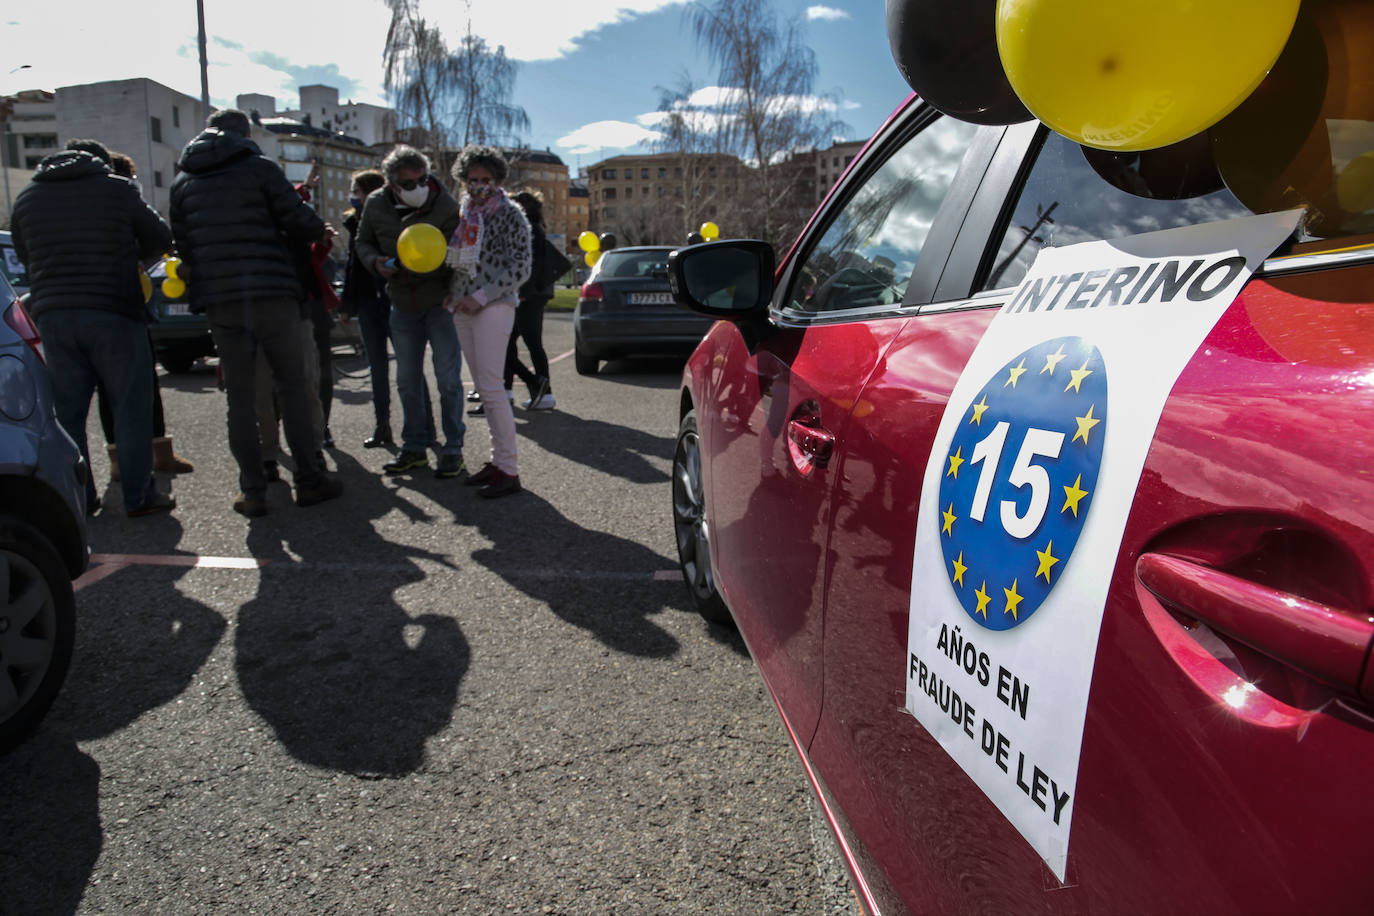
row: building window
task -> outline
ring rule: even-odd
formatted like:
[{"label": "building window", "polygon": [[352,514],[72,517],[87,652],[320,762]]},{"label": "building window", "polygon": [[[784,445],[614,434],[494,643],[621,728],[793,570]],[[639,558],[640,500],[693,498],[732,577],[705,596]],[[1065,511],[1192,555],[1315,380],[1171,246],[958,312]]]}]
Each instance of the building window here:
[{"label": "building window", "polygon": [[625,198],[629,199],[633,198],[634,194],[634,190],[631,186],[625,189]]},{"label": "building window", "polygon": [[41,134],[31,135],[23,135],[23,147],[26,149],[54,149],[58,146],[57,135]]},{"label": "building window", "polygon": [[713,165],[708,167],[708,174],[711,178],[716,176],[716,166]]},{"label": "building window", "polygon": [[606,188],[603,192],[603,200],[612,200],[616,199],[617,193],[616,188]]},{"label": "building window", "polygon": [[641,179],[647,180],[650,176],[650,169],[646,167],[641,169]]},{"label": "building window", "polygon": [[155,187],[160,188],[164,187],[163,174],[161,171],[154,171],[154,183]]},{"label": "building window", "polygon": [[603,216],[608,219],[613,219],[616,215],[616,209],[613,207],[607,207],[603,209]]},{"label": "building window", "polygon": [[667,175],[667,171],[666,167],[660,167],[657,169],[658,179],[664,179]]},{"label": "building window", "polygon": [[607,169],[603,169],[601,178],[608,180],[614,180],[616,177],[616,170],[612,167]]},{"label": "building window", "polygon": [[173,105],[172,110],[172,122],[174,127],[180,127],[181,125],[180,120],[179,107]]},{"label": "building window", "polygon": [[674,178],[679,179],[683,177],[683,171],[682,167],[674,167]]},{"label": "building window", "polygon": [[150,135],[153,142],[162,142],[161,120],[156,117],[150,117]]},{"label": "building window", "polygon": [[650,197],[650,188],[646,186],[641,188],[641,196],[646,197]]}]

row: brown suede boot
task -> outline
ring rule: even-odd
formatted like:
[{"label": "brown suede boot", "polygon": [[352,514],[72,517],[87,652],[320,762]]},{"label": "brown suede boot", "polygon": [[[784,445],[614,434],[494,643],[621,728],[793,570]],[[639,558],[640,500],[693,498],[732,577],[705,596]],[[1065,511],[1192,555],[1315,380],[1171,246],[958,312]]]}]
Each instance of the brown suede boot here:
[{"label": "brown suede boot", "polygon": [[171,436],[153,438],[153,470],[176,474],[193,472],[194,468],[192,463],[175,454]]},{"label": "brown suede boot", "polygon": [[110,442],[107,446],[107,454],[109,459],[110,471],[110,482],[119,482],[120,478],[117,455],[117,446]]}]

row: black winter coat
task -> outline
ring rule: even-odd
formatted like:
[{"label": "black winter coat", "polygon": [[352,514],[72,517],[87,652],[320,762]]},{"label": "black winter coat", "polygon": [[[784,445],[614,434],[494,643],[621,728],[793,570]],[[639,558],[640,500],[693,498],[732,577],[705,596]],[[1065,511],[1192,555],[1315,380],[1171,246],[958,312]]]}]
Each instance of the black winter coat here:
[{"label": "black winter coat", "polygon": [[360,218],[358,212],[352,212],[344,218],[344,226],[349,236],[348,254],[346,259],[344,285],[341,297],[341,310],[345,315],[356,316],[361,311],[389,311],[390,305],[384,280],[368,271],[359,259],[356,248],[356,240]]},{"label": "black winter coat", "polygon": [[114,311],[143,322],[148,316],[139,276],[139,259],[150,260],[172,249],[172,237],[165,220],[144,201],[129,180],[113,175],[103,161],[84,151],[63,151],[47,157],[38,166],[31,184],[15,200],[12,217],[12,236],[18,258],[26,265],[31,289],[28,311],[35,316],[61,309],[94,308]]},{"label": "black winter coat", "polygon": [[220,303],[250,303],[257,299],[288,297],[300,302],[304,294],[297,267],[303,247],[322,238],[325,223],[301,198],[277,164],[264,156],[253,140],[211,128],[202,132],[185,147],[178,164],[180,171],[171,188],[171,222],[179,253],[187,268],[188,293],[193,310],[201,311]]}]

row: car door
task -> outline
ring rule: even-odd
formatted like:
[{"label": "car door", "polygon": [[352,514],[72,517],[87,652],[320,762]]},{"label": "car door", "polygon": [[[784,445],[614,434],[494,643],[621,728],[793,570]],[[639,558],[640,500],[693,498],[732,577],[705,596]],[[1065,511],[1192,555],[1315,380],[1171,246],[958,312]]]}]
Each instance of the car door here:
[{"label": "car door", "polygon": [[[858,393],[911,312],[914,286],[932,288],[948,241],[909,231],[911,226],[929,228],[951,191],[967,154],[969,171],[978,171],[994,145],[991,141],[970,152],[978,130],[970,124],[932,118],[928,112],[895,125],[878,147],[883,153],[859,164],[850,183],[805,233],[773,300],[776,329],[750,349],[733,329],[719,330],[708,344],[729,348],[710,363],[730,367],[727,374],[710,385],[710,400],[697,405],[710,460],[706,471],[712,506],[712,554],[722,591],[790,725],[804,741],[813,730],[822,702],[821,640],[834,462],[853,418],[868,411]],[[964,195],[977,186],[977,175],[962,184]]]},{"label": "car door", "polygon": [[829,807],[863,874],[870,899],[883,910],[943,912],[1351,912],[1366,909],[1374,888],[1361,843],[1374,808],[1363,781],[1374,755],[1368,667],[1374,543],[1374,443],[1362,430],[1374,383],[1374,340],[1366,324],[1374,273],[1369,246],[1339,271],[1338,239],[1304,257],[1272,259],[1225,313],[1177,380],[1155,431],[1109,583],[1084,725],[1066,877],[1060,882],[988,797],[904,707],[914,531],[923,472],[950,392],[997,309],[1040,247],[1247,213],[1226,191],[1178,202],[1127,196],[1092,171],[1075,145],[1030,126],[1010,131],[945,266],[934,303],[905,325],[859,395],[868,414],[850,425],[836,475],[824,642],[825,709],[807,753]]}]

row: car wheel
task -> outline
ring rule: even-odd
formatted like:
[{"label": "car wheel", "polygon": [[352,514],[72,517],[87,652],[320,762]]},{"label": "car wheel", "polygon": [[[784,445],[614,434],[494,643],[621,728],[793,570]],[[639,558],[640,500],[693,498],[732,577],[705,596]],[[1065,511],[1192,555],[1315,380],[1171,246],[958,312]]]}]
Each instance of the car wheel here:
[{"label": "car wheel", "polygon": [[600,360],[596,357],[586,353],[578,346],[575,343],[574,356],[574,363],[577,374],[585,376],[593,376],[597,374],[599,366]]},{"label": "car wheel", "polygon": [[75,627],[75,604],[70,576],[55,549],[41,533],[13,517],[0,516],[0,753],[9,750],[33,730],[51,705],[65,679],[72,652]]},{"label": "car wheel", "polygon": [[694,409],[685,415],[680,426],[674,455],[672,485],[674,526],[680,567],[694,607],[708,621],[719,624],[732,624],[733,620],[727,607],[716,589],[711,568],[709,526],[706,516],[700,445],[696,416]]}]

